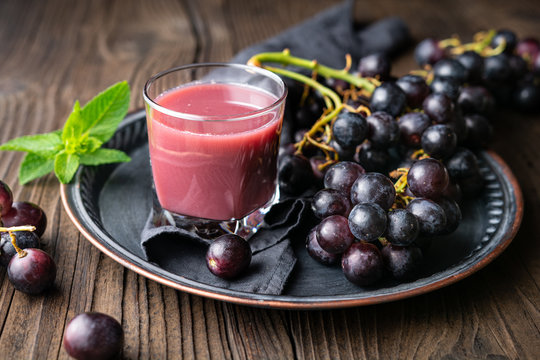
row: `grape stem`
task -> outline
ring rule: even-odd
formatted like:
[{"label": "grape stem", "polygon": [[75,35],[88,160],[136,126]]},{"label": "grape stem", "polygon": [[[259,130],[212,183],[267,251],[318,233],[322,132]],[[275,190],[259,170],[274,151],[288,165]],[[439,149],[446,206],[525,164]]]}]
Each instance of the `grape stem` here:
[{"label": "grape stem", "polygon": [[12,245],[16,251],[19,258],[22,258],[26,256],[27,254],[27,252],[18,247],[17,243],[16,242],[16,237],[13,233],[12,231],[8,231],[9,235],[10,236]]},{"label": "grape stem", "polygon": [[23,226],[4,227],[0,227],[0,232],[7,232],[26,231],[35,231],[36,229],[36,227],[35,226],[25,225]]}]

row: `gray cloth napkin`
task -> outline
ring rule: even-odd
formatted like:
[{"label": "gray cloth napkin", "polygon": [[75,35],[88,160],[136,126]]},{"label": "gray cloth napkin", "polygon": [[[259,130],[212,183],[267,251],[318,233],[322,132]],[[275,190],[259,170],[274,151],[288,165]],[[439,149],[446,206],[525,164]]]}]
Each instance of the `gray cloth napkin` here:
[{"label": "gray cloth napkin", "polygon": [[[153,220],[155,214],[151,213],[141,235],[141,244],[149,260],[174,273],[199,282],[222,288],[251,293],[278,295],[284,291],[288,279],[295,266],[296,260],[292,244],[304,241],[309,230],[315,223],[310,207],[309,197],[285,200],[275,205],[265,217],[263,227],[248,240],[254,255],[248,272],[237,279],[228,281],[216,277],[206,268],[205,253],[209,242],[193,233],[171,226],[155,226]],[[254,54],[267,51],[281,51],[285,48],[290,49],[292,55],[308,58],[317,59],[320,63],[337,68],[345,67],[345,54],[350,53],[355,63],[359,57],[376,52],[394,54],[409,43],[410,36],[406,26],[399,18],[387,18],[361,28],[354,28],[352,21],[351,2],[347,2],[329,9],[310,19],[266,41],[243,50],[234,57],[231,62],[244,63]]]}]

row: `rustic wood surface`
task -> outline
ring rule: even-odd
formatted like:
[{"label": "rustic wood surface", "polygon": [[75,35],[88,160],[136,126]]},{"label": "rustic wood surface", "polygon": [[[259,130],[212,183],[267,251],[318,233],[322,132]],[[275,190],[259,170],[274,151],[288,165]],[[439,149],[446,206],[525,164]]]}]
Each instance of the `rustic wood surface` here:
[{"label": "rustic wood surface", "polygon": [[[525,194],[525,214],[521,229],[511,246],[489,266],[459,283],[426,295],[387,304],[331,311],[283,311],[243,307],[190,295],[167,288],[127,270],[99,252],[73,226],[62,207],[57,179],[50,175],[23,187],[18,185],[17,172],[22,155],[4,152],[0,154],[0,178],[11,185],[16,199],[32,201],[41,205],[47,213],[49,225],[43,237],[45,250],[52,254],[58,266],[55,289],[44,296],[28,296],[13,289],[4,269],[0,269],[0,359],[51,359],[68,357],[62,346],[62,336],[67,322],[78,313],[91,310],[105,312],[120,320],[125,331],[124,359],[189,359],[193,358],[230,359],[311,359],[533,359],[540,358],[540,217],[540,140],[540,117],[503,112],[497,116],[497,133],[493,147],[513,169]],[[127,79],[134,90],[130,109],[142,108],[141,87],[152,73],[175,65],[203,61],[226,61],[240,49],[270,36],[338,2],[329,0],[200,0],[130,0],[61,1],[0,0],[0,143],[21,135],[52,131],[62,125],[75,99],[85,102],[100,90],[117,81]],[[469,37],[478,30],[504,27],[512,29],[520,36],[540,36],[540,7],[537,1],[413,1],[383,0],[375,2],[358,0],[357,17],[366,21],[397,13],[407,21],[416,40],[429,36],[444,37],[454,34]],[[415,66],[409,51],[397,60],[393,73],[399,75]]]}]

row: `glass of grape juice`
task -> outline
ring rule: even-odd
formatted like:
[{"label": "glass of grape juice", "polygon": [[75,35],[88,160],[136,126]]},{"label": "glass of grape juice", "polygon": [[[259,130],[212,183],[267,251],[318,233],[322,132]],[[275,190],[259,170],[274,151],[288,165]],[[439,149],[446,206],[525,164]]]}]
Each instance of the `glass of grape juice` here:
[{"label": "glass of grape juice", "polygon": [[143,95],[146,105],[149,147],[154,189],[154,225],[172,225],[195,232],[204,237],[213,238],[225,233],[234,233],[248,237],[260,226],[263,216],[278,199],[277,174],[277,158],[287,89],[280,77],[264,69],[247,65],[219,63],[215,64],[193,64],[166,70],[152,77],[145,85]]}]

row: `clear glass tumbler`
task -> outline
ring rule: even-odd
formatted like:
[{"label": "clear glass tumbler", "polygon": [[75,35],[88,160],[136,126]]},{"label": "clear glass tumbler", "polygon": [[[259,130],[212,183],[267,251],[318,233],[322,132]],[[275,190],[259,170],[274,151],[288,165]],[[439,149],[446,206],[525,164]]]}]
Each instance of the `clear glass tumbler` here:
[{"label": "clear glass tumbler", "polygon": [[277,200],[277,157],[287,89],[280,77],[266,70],[253,66],[234,64],[193,64],[164,71],[152,77],[146,84],[143,91],[146,107],[150,156],[156,197],[155,222],[173,224],[211,238],[227,231],[246,236],[256,231],[270,205]]}]

